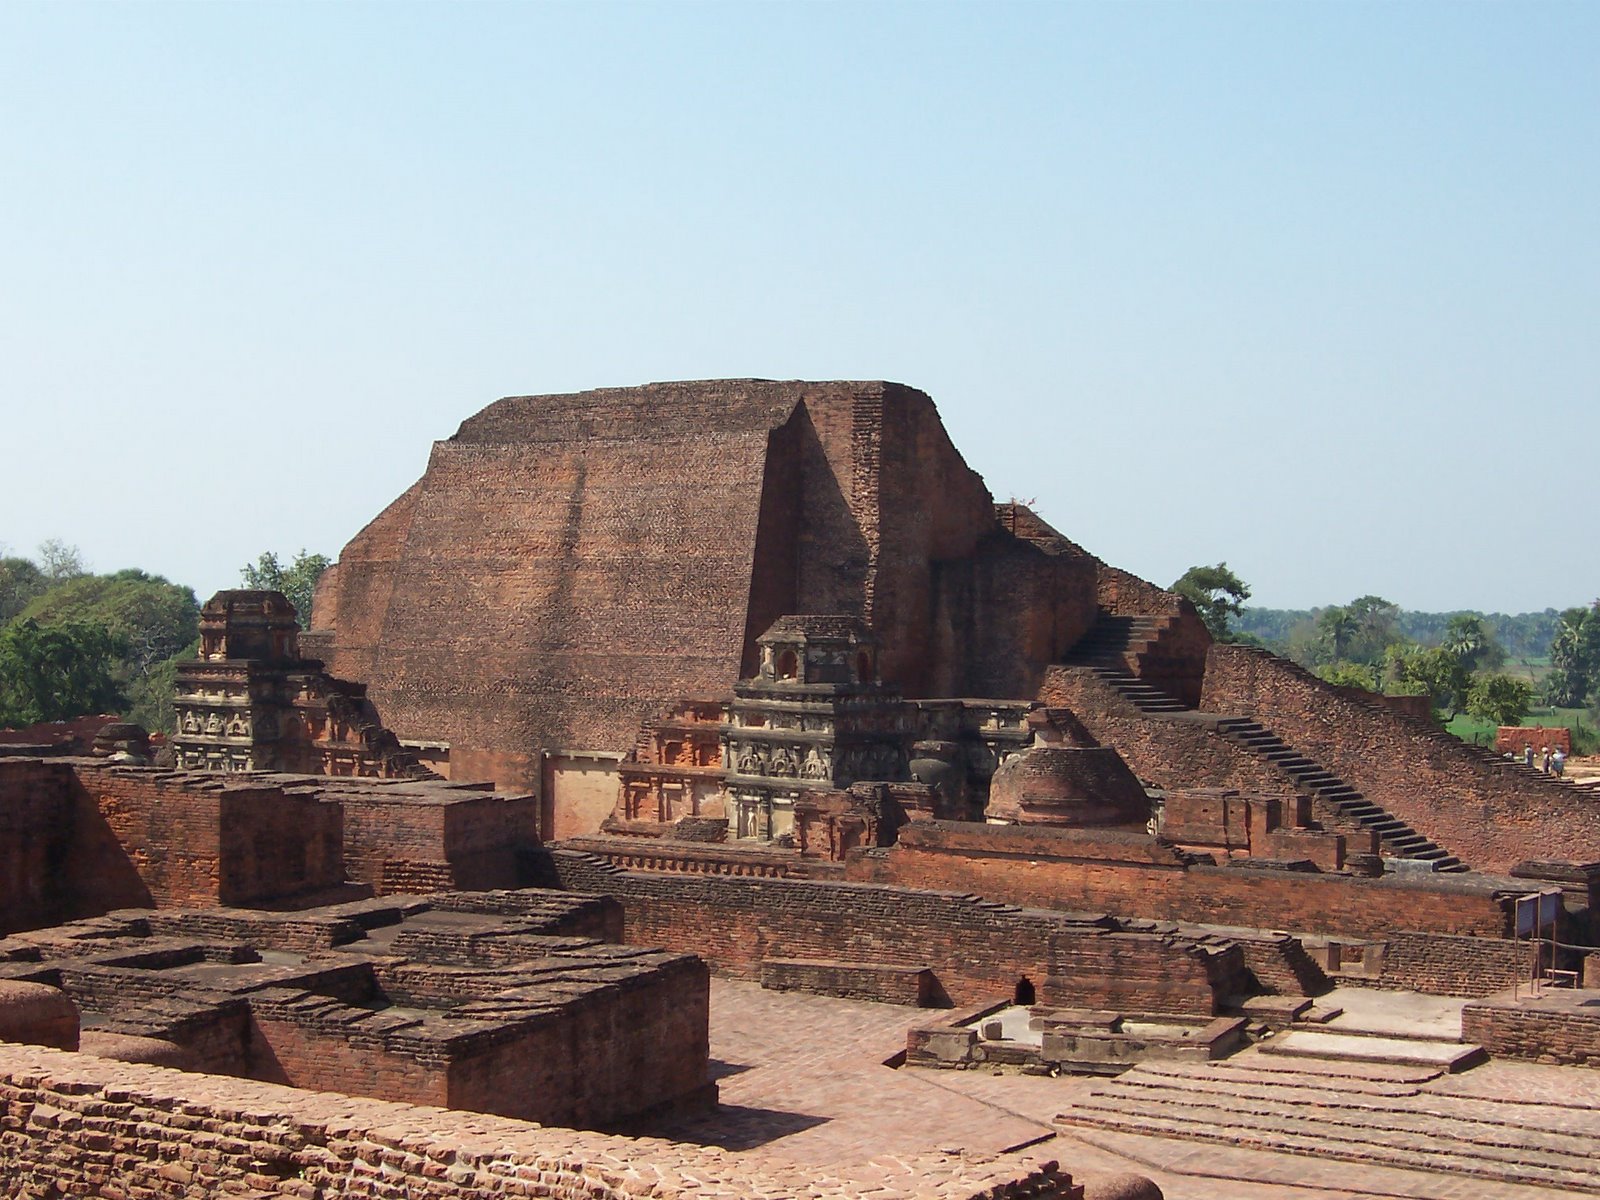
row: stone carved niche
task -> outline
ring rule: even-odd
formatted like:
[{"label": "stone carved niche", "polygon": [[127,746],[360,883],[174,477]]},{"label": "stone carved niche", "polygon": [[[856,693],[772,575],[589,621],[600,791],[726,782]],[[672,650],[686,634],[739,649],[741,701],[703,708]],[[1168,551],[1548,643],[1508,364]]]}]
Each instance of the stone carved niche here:
[{"label": "stone carved niche", "polygon": [[175,762],[189,769],[224,771],[270,770],[309,773],[425,778],[434,776],[383,727],[365,696],[364,686],[328,677],[319,661],[300,658],[296,610],[280,593],[264,590],[229,590],[214,595],[202,609],[200,657],[180,665],[175,692],[176,728],[172,743]]}]

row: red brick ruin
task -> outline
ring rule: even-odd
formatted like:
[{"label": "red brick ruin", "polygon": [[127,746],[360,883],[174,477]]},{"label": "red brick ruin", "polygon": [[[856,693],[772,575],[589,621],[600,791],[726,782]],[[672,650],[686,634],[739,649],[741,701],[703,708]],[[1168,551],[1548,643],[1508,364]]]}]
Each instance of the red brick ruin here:
[{"label": "red brick ruin", "polygon": [[[128,1096],[102,1142],[62,1143],[41,1126],[0,1124],[0,1167],[96,1184],[119,1153],[170,1161],[179,1068],[206,1078],[190,1107],[272,1114],[298,1105],[284,1086],[346,1093],[359,1107],[308,1110],[317,1149],[267,1151],[254,1115],[185,1182],[219,1187],[260,1158],[340,1195],[340,1138],[399,1122],[412,1104],[578,1128],[510,1133],[502,1183],[520,1161],[550,1163],[513,1195],[693,1195],[706,1178],[755,1194],[840,1195],[807,1178],[759,1179],[704,1147],[617,1138],[619,1124],[655,1110],[715,1105],[707,1046],[707,970],[772,988],[976,1009],[1000,997],[1071,1011],[1161,1014],[1205,1028],[1257,997],[1310,997],[1337,981],[1484,997],[1517,981],[1528,949],[1514,940],[1517,897],[1558,893],[1560,941],[1595,946],[1600,843],[1593,792],[1452,740],[1413,707],[1326,683],[1266,651],[1213,643],[1192,604],[1094,558],[1021,504],[998,504],[951,443],[928,396],[899,384],[731,380],[501,399],[436,444],[424,476],[355,537],[320,582],[308,633],[277,592],[223,591],[204,606],[200,656],[179,672],[170,764],[154,765],[136,730],[0,744],[0,949],[0,1037],[34,1046],[0,1048],[0,1103],[72,1109],[74,1097]],[[1072,1197],[1082,1192],[1051,1164],[1015,1157],[906,1182],[905,1194]],[[1600,1030],[1514,1007],[1475,1017],[1500,1054],[1545,1055],[1539,1021],[1565,1021],[1565,1061],[1600,1060]],[[971,1052],[973,1034],[929,1026],[914,1038],[913,1058]],[[418,1133],[395,1161],[428,1161],[430,1142]],[[402,1170],[374,1196],[410,1195]]]}]

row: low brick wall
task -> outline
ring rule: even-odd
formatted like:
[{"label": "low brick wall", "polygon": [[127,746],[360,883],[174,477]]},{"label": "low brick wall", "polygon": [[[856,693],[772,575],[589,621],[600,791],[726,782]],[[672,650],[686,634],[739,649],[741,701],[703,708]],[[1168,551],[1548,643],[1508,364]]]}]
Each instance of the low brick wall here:
[{"label": "low brick wall", "polygon": [[329,1200],[358,1195],[373,1200],[477,1200],[488,1195],[549,1200],[690,1200],[765,1195],[807,1200],[841,1200],[861,1194],[870,1179],[875,1200],[1081,1200],[1083,1192],[1043,1156],[1010,1153],[983,1164],[937,1156],[862,1165],[855,1175],[835,1168],[821,1181],[815,1168],[753,1168],[716,1148],[547,1128],[493,1116],[296,1090],[271,1084],[193,1074],[34,1047],[0,1045],[0,1173],[11,1196],[122,1195],[151,1200],[189,1200],[200,1195]]},{"label": "low brick wall", "polygon": [[924,967],[863,964],[816,960],[768,959],[761,964],[760,985],[769,990],[802,992],[917,1007],[934,1005],[939,994],[933,972]]},{"label": "low brick wall", "polygon": [[54,923],[64,918],[68,900],[60,867],[70,842],[70,817],[75,779],[68,764],[38,759],[0,759],[0,935]]},{"label": "low brick wall", "polygon": [[1508,940],[1450,936],[1434,933],[1404,932],[1388,937],[1379,986],[1440,995],[1481,997],[1509,988],[1528,974],[1529,945]]},{"label": "low brick wall", "polygon": [[1217,867],[1190,864],[1171,847],[1138,833],[919,821],[900,829],[898,843],[887,850],[853,856],[847,864],[849,878],[903,887],[957,890],[1015,904],[1073,911],[1106,912],[1125,917],[1332,934],[1361,938],[1384,937],[1399,929],[1423,929],[1464,936],[1499,937],[1509,930],[1504,897],[1527,890],[1508,881],[1461,875],[1387,876],[1373,879],[1242,866]]},{"label": "low brick wall", "polygon": [[1121,924],[1111,918],[1020,908],[962,893],[851,883],[625,871],[588,854],[551,848],[546,866],[567,889],[613,895],[624,907],[624,941],[697,953],[731,976],[758,980],[763,962],[772,956],[929,967],[952,1004],[1013,992],[1023,978],[1034,986],[1041,1001],[1066,1006],[1108,1007],[1131,1012],[1213,1014],[1226,998],[1249,991],[1249,978],[1239,946]]},{"label": "low brick wall", "polygon": [[1600,1067],[1600,990],[1550,989],[1538,998],[1505,994],[1467,1004],[1462,1011],[1463,1040],[1481,1045],[1492,1056],[1554,1064]]}]

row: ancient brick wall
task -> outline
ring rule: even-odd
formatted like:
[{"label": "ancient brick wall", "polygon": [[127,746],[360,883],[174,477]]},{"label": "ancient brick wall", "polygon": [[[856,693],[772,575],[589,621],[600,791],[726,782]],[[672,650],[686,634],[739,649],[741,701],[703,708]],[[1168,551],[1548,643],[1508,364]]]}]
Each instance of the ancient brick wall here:
[{"label": "ancient brick wall", "polygon": [[861,884],[623,871],[586,854],[554,849],[547,856],[564,887],[613,895],[625,909],[625,941],[696,952],[734,977],[756,979],[768,957],[931,967],[950,1002],[965,1003],[1012,993],[1022,976],[1034,984],[1041,999],[1057,1004],[1155,1012],[1212,1014],[1222,996],[1235,994],[1245,983],[1242,954],[1200,947],[1184,937],[1120,930],[1114,922],[1018,908],[953,893]]},{"label": "ancient brick wall", "polygon": [[[227,1195],[325,1200],[357,1195],[373,1200],[474,1200],[489,1195],[528,1200],[697,1200],[715,1197],[769,1195],[804,1200],[841,1200],[862,1194],[863,1184],[852,1177],[828,1183],[812,1168],[753,1167],[716,1148],[541,1127],[510,1119],[296,1090],[268,1083],[197,1075],[35,1047],[0,1046],[0,1175],[18,1196],[122,1195],[158,1200]],[[860,1174],[883,1200],[1081,1200],[1082,1191],[1049,1160],[1009,1153],[992,1162],[952,1164],[949,1158],[868,1167]]]},{"label": "ancient brick wall", "polygon": [[293,895],[334,889],[345,881],[341,807],[314,794],[271,786],[229,789],[216,798],[219,839],[218,885],[215,900],[226,905],[245,905],[275,901]]},{"label": "ancient brick wall", "polygon": [[344,880],[339,844],[339,813],[311,795],[286,791],[282,785],[240,787],[219,777],[168,773],[145,768],[113,767],[80,762],[68,876],[76,916],[124,907],[173,907],[260,902],[333,887]]},{"label": "ancient brick wall", "polygon": [[1542,768],[1542,752],[1547,748],[1553,751],[1558,748],[1566,755],[1572,754],[1571,730],[1565,727],[1522,726],[1501,726],[1497,728],[1494,749],[1497,753],[1523,755],[1526,748],[1531,747],[1535,755],[1534,763]]},{"label": "ancient brick wall", "polygon": [[1073,831],[1020,826],[974,826],[931,822],[904,826],[898,844],[883,852],[853,856],[847,865],[850,877],[901,887],[955,890],[1014,904],[1072,911],[1108,912],[1117,916],[1380,938],[1407,929],[1496,938],[1507,933],[1503,884],[1456,876],[1382,877],[1374,879],[1243,867],[1184,866],[1173,850],[1151,839],[1105,831]]},{"label": "ancient brick wall", "polygon": [[707,1086],[709,998],[709,971],[699,959],[684,956],[666,963],[641,986],[622,985],[584,995],[563,1007],[560,1018],[520,1031],[514,1039],[484,1046],[481,1052],[456,1057],[448,1069],[448,1105],[533,1120],[549,1125],[604,1127],[637,1114],[641,1097],[660,1097],[663,1104],[693,1105],[712,1098]]},{"label": "ancient brick wall", "polygon": [[1381,976],[1381,987],[1444,995],[1477,997],[1508,989],[1528,974],[1529,947],[1526,942],[1478,937],[1450,936],[1438,933],[1403,933],[1390,936],[1384,955]]},{"label": "ancient brick wall", "polygon": [[470,792],[433,786],[419,793],[403,789],[368,789],[338,794],[343,814],[345,863],[350,880],[367,884],[380,894],[439,891],[454,888],[483,889],[517,886],[520,881],[517,854],[537,843],[537,802],[532,797]]},{"label": "ancient brick wall", "polygon": [[1260,758],[1216,732],[1214,717],[1200,712],[1144,713],[1088,668],[1059,666],[1048,669],[1038,697],[1045,705],[1069,708],[1101,744],[1115,747],[1138,777],[1163,788],[1218,788],[1263,795],[1292,793],[1290,778]]},{"label": "ancient brick wall", "polygon": [[74,778],[67,764],[36,759],[0,759],[0,934],[56,923],[64,917],[68,898],[63,892],[63,865],[68,848]]},{"label": "ancient brick wall", "polygon": [[354,540],[318,596],[314,625],[333,629],[332,670],[367,683],[387,722],[403,736],[451,742],[451,775],[535,788],[543,751],[628,749],[641,723],[682,696],[720,696],[754,666],[754,639],[776,616],[789,612],[850,613],[866,617],[881,641],[881,673],[911,695],[995,692],[1020,698],[1093,619],[1093,561],[1077,553],[1069,563],[999,528],[987,490],[950,443],[929,397],[896,384],[712,381],[502,400],[464,423],[454,438],[437,444],[424,479]]},{"label": "ancient brick wall", "polygon": [[1572,992],[1551,991],[1536,1001],[1525,994],[1520,1001],[1504,996],[1467,1004],[1462,1011],[1462,1040],[1480,1045],[1492,1056],[1563,1065],[1600,1067],[1600,1012],[1583,1007],[1584,1000]]},{"label": "ancient brick wall", "polygon": [[926,695],[1013,698],[1034,696],[1050,664],[1060,658],[1091,626],[1095,617],[1095,562],[997,530],[968,558],[934,563],[935,612],[928,661],[939,668]]},{"label": "ancient brick wall", "polygon": [[1325,683],[1283,659],[1244,647],[1217,645],[1209,656],[1202,706],[1208,711],[1251,716],[1352,785],[1373,801],[1477,870],[1504,873],[1519,862],[1560,857],[1572,861],[1600,861],[1600,824],[1587,818],[1591,803],[1571,787],[1528,773],[1524,768],[1466,746],[1429,723],[1418,721]]}]

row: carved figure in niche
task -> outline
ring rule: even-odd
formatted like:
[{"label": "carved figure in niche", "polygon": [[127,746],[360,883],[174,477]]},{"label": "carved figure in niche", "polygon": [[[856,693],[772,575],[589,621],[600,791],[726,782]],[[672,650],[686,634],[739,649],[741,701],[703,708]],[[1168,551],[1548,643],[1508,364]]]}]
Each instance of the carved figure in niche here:
[{"label": "carved figure in niche", "polygon": [[797,776],[797,767],[794,756],[787,748],[779,747],[772,753],[771,766],[771,772],[774,776],[793,777]]},{"label": "carved figure in niche", "polygon": [[275,736],[280,732],[276,716],[269,710],[261,713],[256,720],[256,726],[257,736],[263,738],[270,738]]},{"label": "carved figure in niche", "polygon": [[761,649],[761,659],[760,674],[770,678],[774,672],[774,659],[773,648],[769,645],[763,645]]},{"label": "carved figure in niche", "polygon": [[201,728],[200,722],[196,714],[192,709],[184,713],[182,728],[183,732],[192,734],[200,732]]},{"label": "carved figure in niche", "polygon": [[740,755],[738,759],[738,773],[746,775],[762,775],[761,763],[757,755],[751,750],[747,748]]},{"label": "carved figure in niche", "polygon": [[801,776],[807,779],[823,779],[827,777],[828,771],[828,764],[815,746],[808,751],[801,769]]},{"label": "carved figure in niche", "polygon": [[221,735],[223,731],[223,722],[221,716],[215,712],[210,713],[206,722],[204,732],[208,735]]},{"label": "carved figure in niche", "polygon": [[227,724],[226,729],[227,735],[231,737],[247,737],[250,733],[249,723],[242,714],[235,714]]}]

